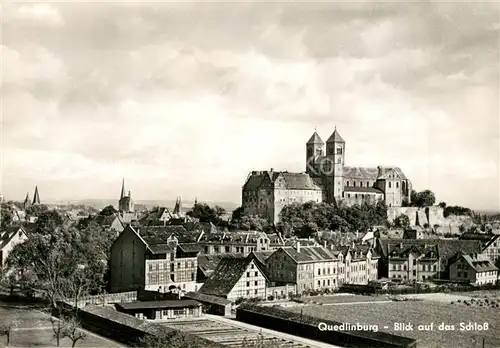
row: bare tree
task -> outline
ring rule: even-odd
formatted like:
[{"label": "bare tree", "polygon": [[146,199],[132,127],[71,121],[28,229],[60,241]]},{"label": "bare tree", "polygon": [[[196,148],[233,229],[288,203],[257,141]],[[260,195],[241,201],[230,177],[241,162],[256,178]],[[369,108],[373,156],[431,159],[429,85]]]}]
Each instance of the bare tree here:
[{"label": "bare tree", "polygon": [[53,337],[56,339],[56,343],[59,348],[60,344],[60,340],[63,338],[68,325],[66,321],[65,322],[60,309],[59,310],[59,319],[54,317],[49,313],[52,326],[53,333],[54,333]]},{"label": "bare tree", "polygon": [[73,317],[66,320],[65,327],[63,334],[64,337],[68,337],[72,342],[72,346],[70,347],[75,347],[77,342],[86,338],[88,336],[81,329],[81,327],[78,321],[75,317]]},{"label": "bare tree", "polygon": [[9,346],[13,330],[22,322],[19,320],[14,319],[6,323],[7,324],[0,325],[0,336],[6,336],[6,345]]}]

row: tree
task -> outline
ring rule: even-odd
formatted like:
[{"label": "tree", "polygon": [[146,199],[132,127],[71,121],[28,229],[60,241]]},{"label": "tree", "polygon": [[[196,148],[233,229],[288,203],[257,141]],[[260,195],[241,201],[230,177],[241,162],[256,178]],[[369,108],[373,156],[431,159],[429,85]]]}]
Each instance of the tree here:
[{"label": "tree", "polygon": [[191,211],[185,214],[198,219],[201,222],[210,222],[218,226],[222,224],[228,224],[224,221],[220,218],[227,212],[222,207],[218,206],[211,208],[208,204],[204,203],[195,203]]},{"label": "tree", "polygon": [[425,190],[417,193],[415,190],[412,190],[411,197],[411,205],[417,207],[425,207],[432,206],[434,205],[436,200],[433,192],[429,190]]},{"label": "tree", "polygon": [[7,203],[1,203],[0,208],[0,227],[2,230],[9,226],[13,223],[15,214],[14,209],[12,205]]},{"label": "tree", "polygon": [[317,231],[318,233],[318,226],[313,222],[309,222],[305,224],[304,224],[300,230],[296,235],[300,238],[307,238],[312,237]]},{"label": "tree", "polygon": [[72,346],[70,347],[75,347],[77,342],[81,340],[84,340],[87,336],[81,329],[80,323],[78,321],[75,317],[70,317],[72,318],[67,319],[63,333],[63,337],[68,337],[71,341],[72,342]]},{"label": "tree", "polygon": [[440,207],[444,209],[445,207],[446,209],[447,204],[445,202],[441,202],[437,205]]},{"label": "tree", "polygon": [[269,224],[268,220],[263,218],[255,213],[250,215],[244,215],[238,220],[233,222],[232,227],[236,229],[240,229],[248,231],[251,230],[264,231],[268,228]]},{"label": "tree", "polygon": [[21,323],[21,320],[15,319],[13,319],[4,324],[0,325],[0,336],[6,336],[6,346],[9,346],[13,330]]},{"label": "tree", "polygon": [[60,344],[60,340],[63,338],[67,328],[67,323],[63,320],[62,319],[62,313],[63,312],[59,311],[59,319],[52,317],[52,313],[48,313],[50,316],[50,320],[52,325],[53,335],[54,339],[56,339],[56,343],[59,348]]},{"label": "tree", "polygon": [[108,205],[99,212],[99,215],[108,216],[116,214],[118,212],[112,205]]},{"label": "tree", "polygon": [[410,223],[409,217],[406,215],[402,214],[400,215],[394,219],[394,226],[398,228],[402,228],[406,229],[409,228],[411,224]]}]

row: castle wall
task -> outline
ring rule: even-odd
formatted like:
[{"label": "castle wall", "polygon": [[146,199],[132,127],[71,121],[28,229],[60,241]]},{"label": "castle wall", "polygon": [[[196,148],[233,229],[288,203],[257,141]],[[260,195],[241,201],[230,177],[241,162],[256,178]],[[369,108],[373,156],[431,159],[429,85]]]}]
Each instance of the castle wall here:
[{"label": "castle wall", "polygon": [[467,227],[472,225],[472,219],[468,216],[459,216],[451,215],[445,218],[444,215],[444,209],[436,206],[422,208],[414,207],[388,207],[388,221],[393,222],[396,217],[402,214],[408,216],[412,227],[415,227],[416,218],[418,214],[419,225],[422,227],[427,223],[430,227],[434,227],[436,225],[440,225],[436,232],[443,233],[458,233],[459,227],[462,224]]}]

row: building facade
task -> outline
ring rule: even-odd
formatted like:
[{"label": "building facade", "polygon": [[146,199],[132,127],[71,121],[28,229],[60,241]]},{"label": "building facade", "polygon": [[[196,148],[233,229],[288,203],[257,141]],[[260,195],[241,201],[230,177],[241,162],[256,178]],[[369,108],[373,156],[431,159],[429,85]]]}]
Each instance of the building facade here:
[{"label": "building facade", "polygon": [[217,296],[225,298],[229,300],[234,301],[239,298],[258,298],[265,299],[268,280],[264,273],[252,258],[240,258],[226,257],[221,260],[215,270],[200,289],[199,292],[208,295]]},{"label": "building facade", "polygon": [[450,280],[468,283],[474,285],[496,284],[498,280],[498,276],[499,270],[486,255],[480,254],[461,254],[450,266]]},{"label": "building facade", "polygon": [[111,246],[110,271],[110,292],[122,292],[142,289],[163,292],[168,292],[172,287],[187,291],[194,291],[196,282],[197,262],[198,249],[185,248],[179,244],[176,236],[169,236],[164,238],[152,236],[142,236],[132,227],[128,225]]},{"label": "building facade", "polygon": [[279,221],[279,215],[284,206],[293,203],[303,203],[308,201],[333,203],[342,201],[350,205],[364,202],[373,203],[383,200],[387,206],[402,206],[404,199],[409,202],[412,184],[399,167],[384,167],[380,166],[376,168],[356,167],[350,167],[345,165],[346,144],[336,128],[325,144],[316,131],[306,144],[306,171],[302,173],[277,172],[272,169],[268,171],[252,171],[248,177],[242,189],[242,206],[246,212],[258,214],[266,218],[273,224]]},{"label": "building facade", "polygon": [[11,252],[15,245],[19,244],[27,240],[27,235],[23,228],[17,227],[7,227],[5,230],[0,232],[0,267],[4,265],[7,259],[10,252]]},{"label": "building facade", "polygon": [[266,274],[271,282],[277,284],[295,284],[298,293],[313,290],[335,289],[346,283],[351,284],[366,284],[370,281],[378,278],[378,257],[371,248],[363,247],[346,248],[340,251],[318,246],[312,247],[302,246],[298,242],[295,247],[285,247],[277,250],[265,260],[266,266]]},{"label": "building facade", "polygon": [[390,245],[389,256],[389,278],[395,279],[399,279],[403,281],[414,281],[423,282],[438,278],[441,271],[437,245],[433,244],[429,245],[414,245],[406,246],[405,245]]}]

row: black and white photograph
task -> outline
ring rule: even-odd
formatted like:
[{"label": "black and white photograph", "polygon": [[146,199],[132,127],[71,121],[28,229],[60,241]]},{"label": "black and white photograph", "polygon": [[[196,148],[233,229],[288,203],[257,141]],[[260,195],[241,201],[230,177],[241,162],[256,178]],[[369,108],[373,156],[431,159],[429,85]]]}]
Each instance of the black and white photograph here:
[{"label": "black and white photograph", "polygon": [[500,348],[500,1],[274,0],[183,0],[3,0],[0,4],[1,21],[0,34],[0,348],[170,348]]}]

